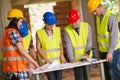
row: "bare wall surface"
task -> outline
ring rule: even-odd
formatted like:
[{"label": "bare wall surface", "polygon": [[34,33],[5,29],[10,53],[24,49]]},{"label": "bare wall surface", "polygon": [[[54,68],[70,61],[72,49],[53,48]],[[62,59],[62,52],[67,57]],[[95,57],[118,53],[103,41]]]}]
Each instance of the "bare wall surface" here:
[{"label": "bare wall surface", "polygon": [[[7,13],[11,8],[11,4],[10,0],[5,1],[7,0],[0,0],[0,32],[1,33],[3,32],[4,26],[5,28],[8,24],[8,20],[6,19],[7,15]],[[1,34],[0,33],[0,40],[1,40]]]}]

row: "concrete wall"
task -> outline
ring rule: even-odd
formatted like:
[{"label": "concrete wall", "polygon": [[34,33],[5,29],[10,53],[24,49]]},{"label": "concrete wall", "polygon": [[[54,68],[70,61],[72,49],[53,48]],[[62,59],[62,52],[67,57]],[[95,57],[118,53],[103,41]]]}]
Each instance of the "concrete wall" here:
[{"label": "concrete wall", "polygon": [[[11,9],[11,4],[10,0],[5,1],[7,0],[0,0],[0,33],[4,32],[3,31],[3,30],[8,24],[7,16],[7,12]],[[0,35],[0,41],[1,39],[1,34]]]}]

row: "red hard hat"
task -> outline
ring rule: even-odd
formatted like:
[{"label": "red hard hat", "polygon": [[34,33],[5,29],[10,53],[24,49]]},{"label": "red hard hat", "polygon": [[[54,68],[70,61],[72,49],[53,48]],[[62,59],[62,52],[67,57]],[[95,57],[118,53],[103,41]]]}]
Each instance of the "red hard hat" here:
[{"label": "red hard hat", "polygon": [[78,11],[76,10],[71,10],[68,15],[68,21],[69,23],[73,23],[77,22],[77,21],[80,17],[80,15]]}]

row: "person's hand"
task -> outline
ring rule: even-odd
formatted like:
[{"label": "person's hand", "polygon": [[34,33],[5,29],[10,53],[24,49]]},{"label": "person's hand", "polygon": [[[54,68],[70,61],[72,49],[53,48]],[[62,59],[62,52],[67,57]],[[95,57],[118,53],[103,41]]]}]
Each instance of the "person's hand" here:
[{"label": "person's hand", "polygon": [[72,60],[69,61],[72,63],[74,63],[78,61]]},{"label": "person's hand", "polygon": [[108,62],[112,61],[113,57],[112,53],[107,53],[106,58],[107,63]]},{"label": "person's hand", "polygon": [[35,63],[33,63],[35,67],[35,68],[39,68],[40,67],[36,61],[33,62]]},{"label": "person's hand", "polygon": [[47,59],[46,58],[45,62],[51,64],[53,62],[51,60]]},{"label": "person's hand", "polygon": [[35,69],[36,67],[34,64],[30,63],[28,63],[28,68],[31,69]]},{"label": "person's hand", "polygon": [[62,63],[66,63],[67,62],[63,54],[61,54],[60,59]]},{"label": "person's hand", "polygon": [[86,52],[85,54],[83,54],[80,61],[87,61],[87,58],[89,58],[89,56]]},{"label": "person's hand", "polygon": [[89,56],[86,52],[85,54],[83,54],[82,58],[85,59],[89,58]]}]

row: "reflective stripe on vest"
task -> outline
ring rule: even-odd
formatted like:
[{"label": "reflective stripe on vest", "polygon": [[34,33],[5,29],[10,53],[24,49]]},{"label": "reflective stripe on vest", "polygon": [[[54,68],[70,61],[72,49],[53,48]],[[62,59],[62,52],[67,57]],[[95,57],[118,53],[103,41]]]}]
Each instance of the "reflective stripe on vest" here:
[{"label": "reflective stripe on vest", "polygon": [[47,53],[60,51],[60,48],[58,48],[54,49],[44,50],[44,53]]},{"label": "reflective stripe on vest", "polygon": [[3,61],[10,61],[21,60],[25,60],[25,58],[23,57],[5,57],[4,56]]},{"label": "reflective stripe on vest", "polygon": [[110,38],[110,36],[108,35],[104,35],[98,34],[96,35],[102,38]]},{"label": "reflective stripe on vest", "polygon": [[74,50],[78,50],[85,49],[87,47],[85,46],[79,46],[77,47],[73,47]]},{"label": "reflective stripe on vest", "polygon": [[109,45],[110,44],[103,44],[99,43],[100,46],[107,47],[108,49]]},{"label": "reflective stripe on vest", "polygon": [[13,46],[8,47],[0,48],[3,50],[17,50],[17,48]]},{"label": "reflective stripe on vest", "polygon": [[[98,40],[97,38],[98,42],[99,50],[102,52],[108,52],[110,43],[110,32],[108,32],[108,20],[110,15],[115,15],[110,11],[109,10],[107,11],[106,12],[103,18],[102,19],[101,21],[99,16],[96,17],[97,27],[97,36]],[[120,33],[118,29],[118,37],[117,44],[115,48],[116,51],[118,48],[120,48],[120,38],[119,40],[120,36]]]}]

